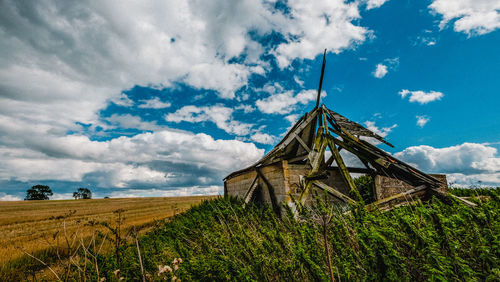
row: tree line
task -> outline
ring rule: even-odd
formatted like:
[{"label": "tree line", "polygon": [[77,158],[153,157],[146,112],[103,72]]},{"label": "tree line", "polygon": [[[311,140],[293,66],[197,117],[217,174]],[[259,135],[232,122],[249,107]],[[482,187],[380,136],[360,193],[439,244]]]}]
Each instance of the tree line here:
[{"label": "tree line", "polygon": [[[49,197],[54,195],[50,187],[46,185],[35,185],[26,191],[26,196],[24,200],[49,200]],[[78,199],[90,199],[92,198],[92,194],[91,190],[87,188],[82,187],[77,189],[77,191],[73,192],[73,198]]]}]

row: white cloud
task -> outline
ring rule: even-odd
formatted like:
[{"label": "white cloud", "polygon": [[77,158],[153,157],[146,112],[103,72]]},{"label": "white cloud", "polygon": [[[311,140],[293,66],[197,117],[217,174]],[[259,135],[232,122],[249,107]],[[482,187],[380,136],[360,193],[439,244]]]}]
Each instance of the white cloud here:
[{"label": "white cloud", "polygon": [[375,71],[372,73],[374,77],[378,78],[382,78],[388,73],[387,66],[382,64],[377,64]]},{"label": "white cloud", "polygon": [[167,102],[163,102],[158,98],[160,97],[154,97],[154,98],[147,100],[142,100],[143,104],[141,104],[137,107],[141,108],[160,109],[167,108],[171,106],[171,103]]},{"label": "white cloud", "polygon": [[253,125],[233,120],[232,117],[233,109],[219,105],[200,107],[190,105],[192,106],[185,106],[173,113],[165,114],[165,121],[174,122],[178,123],[182,121],[191,122],[191,123],[198,122],[210,121],[216,124],[217,127],[231,134],[242,135],[246,135],[250,133]]},{"label": "white cloud", "polygon": [[426,104],[433,101],[440,100],[444,96],[443,93],[435,91],[426,92],[422,91],[410,91],[406,89],[402,89],[398,94],[403,98],[405,98],[409,93],[409,101],[412,102],[416,102],[420,104]]},{"label": "white cloud", "polygon": [[367,0],[367,5],[366,9],[369,10],[375,8],[377,8],[381,6],[386,2],[389,0]]},{"label": "white cloud", "polygon": [[431,119],[427,116],[416,116],[417,120],[417,126],[421,127],[422,129],[430,120]]},{"label": "white cloud", "polygon": [[[163,127],[157,125],[156,122],[147,122],[143,121],[140,117],[127,114],[121,115],[117,114],[113,114],[113,115],[104,119],[112,124],[111,128],[135,129],[152,131],[159,130]],[[104,127],[105,125],[100,124]]]},{"label": "white cloud", "polygon": [[[259,110],[264,113],[271,114],[276,113],[280,114],[284,114],[289,113],[294,110],[296,105],[300,103],[304,105],[316,100],[317,96],[317,91],[310,89],[312,90],[304,90],[295,95],[294,96],[293,91],[289,90],[278,94],[271,92],[271,96],[256,101],[256,105]],[[322,90],[321,97],[326,97],[326,92]]]},{"label": "white cloud", "polygon": [[71,135],[63,137],[57,137],[32,136],[36,141],[30,144],[21,144],[19,149],[0,147],[0,180],[16,180],[20,181],[37,180],[76,181],[92,182],[101,187],[129,187],[140,186],[167,187],[192,183],[200,184],[204,182],[210,185],[221,180],[225,175],[237,168],[242,168],[258,160],[265,151],[257,148],[254,144],[233,140],[216,140],[205,134],[197,134],[176,130],[166,129],[152,133],[145,133],[130,137],[123,136],[107,141],[92,141],[84,136]]},{"label": "white cloud", "polygon": [[[388,127],[384,127],[380,128],[380,127],[376,125],[374,121],[365,121],[364,124],[367,129],[379,135],[380,136],[385,138],[391,131],[399,125],[396,124],[391,125],[393,126]],[[373,145],[377,145],[382,143],[380,141],[376,139],[371,137],[362,136],[359,138],[365,140]],[[378,118],[378,115],[373,116]]]},{"label": "white cloud", "polygon": [[255,111],[256,109],[250,105],[246,105],[242,104],[243,105],[240,105],[236,107],[235,106],[235,110],[243,110],[244,113],[250,113]]},{"label": "white cloud", "polygon": [[134,103],[126,94],[122,93],[119,96],[110,98],[112,99],[109,100],[117,105],[125,107],[129,107],[134,105]]},{"label": "white cloud", "polygon": [[288,115],[284,118],[288,121],[289,121],[292,126],[297,122],[299,118],[299,114],[290,114],[292,115]]},{"label": "white cloud", "polygon": [[224,191],[223,186],[210,185],[206,187],[202,186],[187,187],[168,189],[170,190],[151,189],[145,190],[129,189],[121,191],[113,191],[110,195],[111,198],[125,198],[148,197],[171,197],[186,196],[219,195],[223,195]]},{"label": "white cloud", "polygon": [[397,124],[393,124],[392,126],[388,127],[379,128],[375,123],[374,121],[365,121],[364,123],[367,129],[381,136],[382,137],[386,137],[393,129],[397,127]]},{"label": "white cloud", "polygon": [[250,137],[251,140],[262,144],[274,144],[276,140],[276,138],[275,137],[268,134],[264,133],[257,132]]},{"label": "white cloud", "polygon": [[464,143],[459,145],[441,148],[423,145],[410,147],[393,155],[398,158],[414,165],[425,172],[432,173],[446,173],[448,182],[462,185],[478,185],[478,183],[491,186],[500,186],[500,157],[496,148],[487,145],[474,143]]},{"label": "white cloud", "polygon": [[[152,162],[162,152],[168,151],[173,161],[179,164],[205,167],[203,159],[195,158],[191,164],[175,157],[186,150],[170,151],[175,146],[161,138],[178,134],[183,138],[198,138],[202,141],[242,149],[236,156],[221,149],[198,151],[199,144],[186,142],[189,149],[203,157],[219,159],[211,155],[239,158],[256,159],[244,152],[263,153],[253,145],[233,140],[214,140],[210,136],[180,133],[130,115],[114,115],[104,120],[112,125],[105,125],[99,113],[111,103],[125,107],[132,107],[135,103],[124,93],[136,86],[157,88],[172,87],[179,83],[199,89],[214,90],[219,97],[229,99],[236,97],[235,92],[248,85],[248,80],[253,74],[262,75],[268,71],[269,63],[260,61],[263,54],[275,55],[280,67],[287,67],[294,59],[313,59],[326,47],[331,52],[338,53],[364,41],[368,30],[355,24],[360,17],[357,2],[345,3],[341,0],[324,0],[313,4],[304,0],[287,1],[290,14],[275,10],[273,2],[248,0],[232,2],[220,0],[210,1],[188,0],[155,2],[133,1],[110,2],[96,1],[61,2],[48,0],[25,5],[17,0],[0,1],[0,119],[1,179],[52,179],[66,181],[92,177],[96,181],[124,187],[135,181],[146,181],[141,175],[160,182],[170,177],[166,170],[154,169],[136,161]],[[232,120],[232,112],[221,106],[191,111],[184,109],[186,119],[211,121],[224,130],[233,134],[245,134],[255,133],[251,125]],[[90,141],[87,137],[75,135],[65,136],[70,132],[81,132],[81,124],[106,127],[135,128],[155,132],[140,134],[132,138],[123,136],[109,141]],[[257,36],[269,35],[274,32],[283,34],[285,41],[275,48],[263,46],[251,38],[250,33]],[[169,102],[146,96],[138,107],[165,108]],[[293,96],[294,102],[287,107],[313,100],[306,91]],[[141,142],[155,148],[154,152],[146,148],[131,150]],[[127,151],[129,158],[111,157],[112,153],[120,156]],[[228,171],[215,163],[213,167],[220,171]],[[276,110],[287,112],[280,106]],[[176,174],[173,179],[183,178]],[[154,146],[158,141],[163,146]]]},{"label": "white cloud", "polygon": [[275,53],[278,64],[281,68],[287,67],[295,59],[314,59],[325,47],[330,52],[339,53],[344,50],[364,41],[368,32],[366,28],[355,25],[351,22],[360,18],[357,2],[346,3],[342,0],[323,0],[312,2],[305,0],[293,0],[287,2],[290,13],[278,25],[280,30],[285,36],[287,42],[281,44],[275,49]]},{"label": "white cloud", "polygon": [[439,172],[471,174],[481,172],[487,173],[500,172],[500,158],[497,153],[497,149],[493,147],[475,143],[462,143],[464,144],[442,148],[436,148],[424,145],[411,147],[407,148],[401,152],[395,154],[395,156],[403,160],[414,164],[424,171],[435,172]]},{"label": "white cloud", "polygon": [[457,32],[463,32],[469,35],[480,35],[488,33],[500,28],[500,1],[494,0],[434,0],[432,4],[428,7],[435,13],[441,14],[443,18],[440,23],[440,28],[444,28],[450,21],[455,20],[454,25],[454,30]]},{"label": "white cloud", "polygon": [[0,201],[20,201],[23,200],[19,197],[10,195],[3,192],[0,192]]}]

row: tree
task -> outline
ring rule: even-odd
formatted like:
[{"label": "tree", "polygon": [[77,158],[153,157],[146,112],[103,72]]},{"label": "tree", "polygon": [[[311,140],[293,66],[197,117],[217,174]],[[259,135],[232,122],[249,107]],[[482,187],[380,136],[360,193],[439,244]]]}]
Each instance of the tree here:
[{"label": "tree", "polygon": [[78,188],[78,190],[72,194],[75,199],[91,199],[92,197],[92,192],[87,188]]},{"label": "tree", "polygon": [[53,193],[49,186],[43,185],[36,185],[31,187],[31,188],[27,190],[27,194],[24,200],[49,200],[49,196],[53,196]]}]

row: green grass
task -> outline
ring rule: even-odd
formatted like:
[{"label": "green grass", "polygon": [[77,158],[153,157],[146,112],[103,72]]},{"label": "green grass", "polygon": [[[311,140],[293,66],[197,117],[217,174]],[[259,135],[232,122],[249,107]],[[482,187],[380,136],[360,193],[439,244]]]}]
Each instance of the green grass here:
[{"label": "green grass", "polygon": [[[499,195],[498,189],[488,191],[490,200],[480,202],[473,198],[480,206],[470,208],[456,202],[451,205],[444,204],[434,198],[431,203],[398,208],[387,213],[369,212],[360,209],[349,215],[335,214],[327,230],[334,271],[336,280],[391,280],[396,281],[447,280],[500,281],[500,222]],[[295,221],[290,215],[278,219],[268,207],[251,206],[243,209],[240,201],[233,199],[217,199],[204,202],[138,239],[145,271],[152,280],[159,280],[174,275],[186,281],[197,280],[207,281],[220,280],[247,281],[264,280],[325,281],[329,280],[327,263],[321,226],[310,220]],[[114,255],[100,258],[100,273],[110,281],[123,277],[127,279],[140,279],[141,271],[135,244],[122,250],[123,258],[119,266]],[[167,272],[158,277],[158,265],[168,265],[173,267],[173,258],[182,258],[183,262],[174,273]],[[116,269],[121,269],[117,277],[113,273]]]}]

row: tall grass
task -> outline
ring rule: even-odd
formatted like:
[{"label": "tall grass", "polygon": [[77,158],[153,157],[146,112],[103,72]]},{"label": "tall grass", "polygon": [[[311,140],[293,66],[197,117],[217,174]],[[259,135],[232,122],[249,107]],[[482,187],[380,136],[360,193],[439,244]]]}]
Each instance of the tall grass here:
[{"label": "tall grass", "polygon": [[[488,201],[474,199],[479,205],[474,209],[455,202],[446,205],[435,198],[430,202],[395,209],[387,213],[367,212],[361,207],[348,215],[334,211],[327,225],[322,225],[304,213],[298,222],[289,214],[279,219],[269,208],[250,205],[244,208],[238,199],[219,199],[206,201],[138,239],[145,277],[152,280],[176,277],[186,281],[196,280],[205,281],[222,280],[245,281],[277,280],[330,281],[327,251],[331,252],[331,263],[336,280],[394,280],[398,281],[447,280],[498,281],[500,277],[500,201],[498,190],[489,190],[490,196]],[[101,274],[109,280],[122,278],[129,279],[141,279],[141,265],[138,259],[138,249],[135,244],[122,249],[119,263],[115,254],[101,257],[99,262]],[[184,261],[176,266],[176,270],[161,272],[167,267],[172,268],[179,257]],[[326,237],[328,248],[324,247]]]}]

